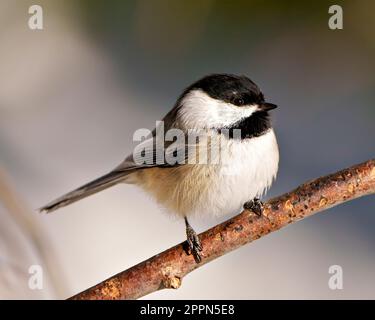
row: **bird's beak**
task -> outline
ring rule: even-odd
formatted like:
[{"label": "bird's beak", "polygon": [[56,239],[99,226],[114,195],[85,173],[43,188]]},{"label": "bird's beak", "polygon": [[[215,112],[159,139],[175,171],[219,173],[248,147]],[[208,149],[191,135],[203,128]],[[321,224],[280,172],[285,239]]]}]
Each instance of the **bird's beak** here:
[{"label": "bird's beak", "polygon": [[259,110],[263,111],[267,111],[277,108],[277,105],[270,103],[264,102],[259,105]]}]

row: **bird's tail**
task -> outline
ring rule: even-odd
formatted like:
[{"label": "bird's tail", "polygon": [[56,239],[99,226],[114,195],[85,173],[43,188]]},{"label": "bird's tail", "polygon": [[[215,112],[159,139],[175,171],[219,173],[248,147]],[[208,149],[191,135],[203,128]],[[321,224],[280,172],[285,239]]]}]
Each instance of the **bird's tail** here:
[{"label": "bird's tail", "polygon": [[70,192],[60,197],[44,206],[39,209],[40,212],[44,212],[48,213],[53,211],[59,208],[63,207],[103,190],[112,186],[120,182],[130,173],[126,171],[113,171]]}]

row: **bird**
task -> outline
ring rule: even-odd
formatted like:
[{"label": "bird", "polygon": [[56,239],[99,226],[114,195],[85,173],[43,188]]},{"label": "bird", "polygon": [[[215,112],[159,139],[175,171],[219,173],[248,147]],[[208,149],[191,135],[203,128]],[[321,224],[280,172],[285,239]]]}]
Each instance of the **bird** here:
[{"label": "bird", "polygon": [[[246,76],[222,73],[207,75],[191,84],[181,93],[173,107],[156,126],[154,130],[116,167],[106,174],[62,196],[40,208],[41,212],[51,212],[120,183],[135,184],[148,193],[169,212],[185,220],[187,252],[192,255],[197,263],[202,261],[202,244],[197,234],[190,224],[188,219],[194,216],[212,215],[219,216],[238,213],[243,208],[251,211],[258,215],[262,215],[264,203],[260,200],[276,178],[279,162],[279,149],[275,133],[271,123],[270,112],[278,106],[267,102],[260,88]],[[166,139],[170,131],[176,136],[172,139]],[[182,139],[175,138],[182,134]]]}]

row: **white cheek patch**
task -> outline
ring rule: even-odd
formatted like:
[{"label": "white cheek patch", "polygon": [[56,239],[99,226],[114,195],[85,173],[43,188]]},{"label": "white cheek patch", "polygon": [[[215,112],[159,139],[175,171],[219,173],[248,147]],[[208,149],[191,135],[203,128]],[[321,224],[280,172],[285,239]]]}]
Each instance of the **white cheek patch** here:
[{"label": "white cheek patch", "polygon": [[251,116],[251,114],[258,110],[258,106],[256,105],[243,106],[239,107],[232,104],[212,98],[207,94],[201,90],[196,89],[190,92],[184,97],[181,103],[181,107],[178,112],[179,122],[186,128],[194,128],[198,129],[205,128],[222,128],[231,125],[244,118]]}]

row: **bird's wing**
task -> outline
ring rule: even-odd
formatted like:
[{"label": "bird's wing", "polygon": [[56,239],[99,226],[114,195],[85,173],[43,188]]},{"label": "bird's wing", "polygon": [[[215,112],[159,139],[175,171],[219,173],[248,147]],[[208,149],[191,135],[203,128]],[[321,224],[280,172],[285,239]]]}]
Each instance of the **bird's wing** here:
[{"label": "bird's wing", "polygon": [[[192,161],[197,161],[197,154],[200,154],[199,146],[203,145],[200,138],[191,144],[188,138],[182,130],[178,131],[184,136],[173,140],[168,138],[168,130],[173,128],[173,123],[169,120],[174,118],[172,112],[175,112],[175,107],[164,119],[164,130],[165,134],[159,138],[156,130],[153,131],[150,137],[141,143],[134,149],[133,153],[126,158],[122,163],[109,173],[70,192],[42,207],[40,211],[50,212],[75,202],[86,197],[103,190],[125,180],[127,176],[135,171],[152,167],[170,167],[183,165]],[[178,134],[178,132],[171,132],[174,134]]]},{"label": "bird's wing", "polygon": [[[172,167],[186,164],[187,163],[201,163],[202,159],[202,153],[199,144],[185,144],[184,140],[172,142],[165,142],[165,147],[158,147],[155,136],[146,140],[139,145],[132,154],[125,159],[121,164],[109,173],[70,192],[40,208],[40,211],[51,212],[57,209],[68,205],[112,186],[118,183],[125,181],[128,175],[138,170],[154,167]],[[208,147],[204,149],[208,152]],[[206,156],[209,153],[205,152]],[[159,159],[159,152],[161,156]]]},{"label": "bird's wing", "polygon": [[153,167],[172,167],[186,164],[192,160],[197,151],[197,141],[192,142],[188,141],[188,138],[183,131],[175,131],[172,133],[173,139],[167,133],[163,136],[158,137],[158,136],[154,134],[155,130],[152,136],[136,146],[131,154],[118,166],[113,170],[114,172],[123,171],[131,171]]}]

